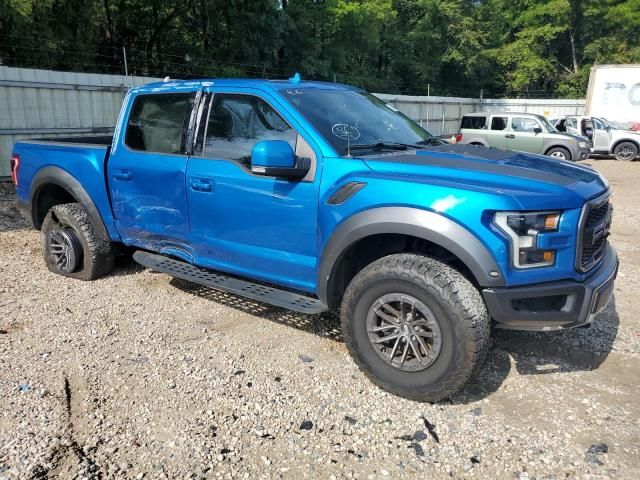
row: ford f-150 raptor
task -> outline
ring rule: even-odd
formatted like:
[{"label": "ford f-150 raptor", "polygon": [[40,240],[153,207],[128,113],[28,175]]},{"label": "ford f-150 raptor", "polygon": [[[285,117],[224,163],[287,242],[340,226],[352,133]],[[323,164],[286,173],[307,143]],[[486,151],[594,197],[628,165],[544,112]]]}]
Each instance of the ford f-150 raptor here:
[{"label": "ford f-150 raptor", "polygon": [[116,249],[123,245],[135,248],[134,259],[150,269],[310,315],[330,309],[340,312],[344,340],[357,365],[377,385],[400,396],[426,401],[440,400],[458,391],[480,366],[486,354],[492,324],[502,329],[553,330],[587,325],[611,298],[618,257],[607,241],[612,212],[608,182],[591,168],[543,156],[443,142],[382,101],[355,87],[302,80],[297,77],[287,80],[164,81],[132,89],[127,93],[113,136],[19,141],[10,159],[19,209],[41,232],[43,256],[50,271],[76,279],[92,280],[112,270]]}]

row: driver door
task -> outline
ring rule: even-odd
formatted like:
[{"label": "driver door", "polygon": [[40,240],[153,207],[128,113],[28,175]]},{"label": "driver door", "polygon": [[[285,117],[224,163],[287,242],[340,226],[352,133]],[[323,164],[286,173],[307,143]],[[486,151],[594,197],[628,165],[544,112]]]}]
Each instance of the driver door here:
[{"label": "driver door", "polygon": [[542,131],[542,127],[539,122],[535,119],[527,117],[519,117],[515,116],[510,119],[509,131],[512,133],[507,139],[507,150],[520,151],[532,153],[543,153],[543,146],[544,140]]},{"label": "driver door", "polygon": [[594,151],[605,152],[609,152],[611,140],[611,132],[602,122],[595,118],[592,119],[593,129],[593,147]]},{"label": "driver door", "polygon": [[[276,99],[266,96],[263,92],[244,89],[240,92],[213,89],[204,100],[194,154],[190,157],[187,172],[187,197],[195,264],[304,291],[315,291],[315,270],[317,251],[317,216],[319,189],[319,175],[315,175],[317,160],[316,153],[295,128],[295,124],[282,116]],[[252,147],[261,140],[284,140],[291,144],[296,155],[312,158],[312,168],[307,176],[299,181],[254,174],[249,167]]]}]

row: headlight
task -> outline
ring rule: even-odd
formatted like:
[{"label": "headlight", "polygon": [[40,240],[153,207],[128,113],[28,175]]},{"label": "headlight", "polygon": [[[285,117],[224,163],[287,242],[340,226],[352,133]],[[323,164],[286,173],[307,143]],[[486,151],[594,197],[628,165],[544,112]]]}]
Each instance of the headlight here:
[{"label": "headlight", "polygon": [[556,250],[543,250],[537,248],[538,233],[557,231],[561,214],[560,212],[529,212],[525,213],[513,212],[496,212],[494,222],[509,238],[511,242],[512,263],[515,268],[529,268],[554,265]]},{"label": "headlight", "polygon": [[589,147],[588,146],[587,142],[583,141],[581,141],[579,142],[579,146],[581,149],[585,149]]}]

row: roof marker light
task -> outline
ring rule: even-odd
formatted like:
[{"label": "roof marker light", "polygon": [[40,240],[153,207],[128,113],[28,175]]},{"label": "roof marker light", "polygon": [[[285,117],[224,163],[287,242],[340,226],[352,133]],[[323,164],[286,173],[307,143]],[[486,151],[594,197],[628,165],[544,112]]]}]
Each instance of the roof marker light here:
[{"label": "roof marker light", "polygon": [[297,72],[296,72],[293,77],[289,78],[289,81],[292,83],[297,85],[298,84],[301,82],[301,75]]}]

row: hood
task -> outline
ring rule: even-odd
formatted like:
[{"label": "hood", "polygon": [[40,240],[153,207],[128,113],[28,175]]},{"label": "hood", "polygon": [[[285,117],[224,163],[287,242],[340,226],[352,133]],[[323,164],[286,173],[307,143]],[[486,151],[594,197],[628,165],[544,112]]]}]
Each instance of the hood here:
[{"label": "hood", "polygon": [[640,141],[640,131],[625,130],[624,133],[624,134],[637,141]]},{"label": "hood", "polygon": [[589,167],[540,155],[536,155],[468,145],[448,144],[418,150],[397,152],[361,157],[370,169],[376,172],[415,177],[420,177],[420,181],[444,181],[454,184],[459,188],[480,189],[511,196],[518,207],[525,210],[539,209],[580,208],[585,201],[604,192],[609,186],[605,178]]}]

